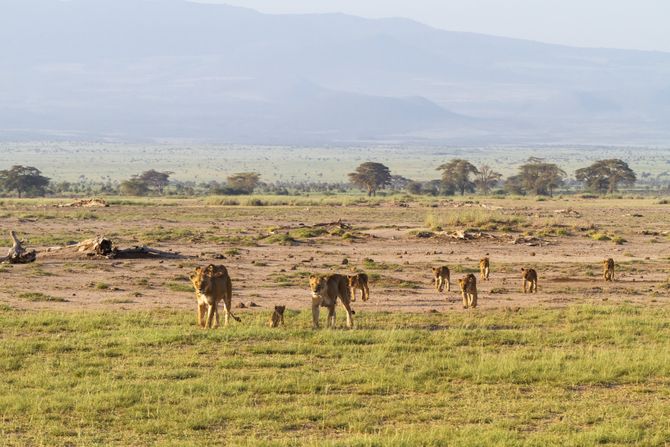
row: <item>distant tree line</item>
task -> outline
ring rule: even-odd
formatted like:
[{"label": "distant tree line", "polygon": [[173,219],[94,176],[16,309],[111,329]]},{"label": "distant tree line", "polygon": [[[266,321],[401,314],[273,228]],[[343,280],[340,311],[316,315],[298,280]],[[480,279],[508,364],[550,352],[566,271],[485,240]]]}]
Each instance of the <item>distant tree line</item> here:
[{"label": "distant tree line", "polygon": [[[453,159],[437,168],[441,173],[441,178],[425,182],[418,182],[407,179],[403,189],[412,194],[449,195],[471,193],[477,192],[486,195],[494,192],[503,194],[552,196],[557,189],[565,185],[568,174],[555,164],[546,162],[542,158],[531,157],[524,164],[520,165],[518,173],[503,180],[503,175],[495,171],[489,165],[475,166],[465,159]],[[584,189],[598,194],[613,193],[621,186],[633,186],[636,181],[636,175],[623,160],[611,159],[596,162],[588,167],[575,171],[575,179],[582,184]],[[370,195],[375,195],[377,191],[391,184],[395,176],[391,175],[389,168],[380,163],[368,162],[362,164],[348,176],[354,185],[366,191]]]},{"label": "distant tree line", "polygon": [[[364,162],[348,175],[348,180],[336,183],[305,181],[301,182],[262,182],[260,174],[253,172],[243,172],[231,174],[223,181],[211,181],[202,183],[173,180],[173,172],[150,169],[121,182],[106,178],[92,180],[82,176],[75,182],[64,181],[54,182],[35,167],[17,165],[0,172],[0,194],[4,196],[31,197],[52,195],[56,196],[107,195],[150,196],[183,195],[247,195],[255,193],[283,195],[313,193],[335,194],[360,189],[372,197],[383,191],[438,196],[472,193],[552,196],[558,191],[583,191],[598,194],[613,194],[623,187],[632,188],[638,181],[637,175],[624,161],[617,159],[601,160],[575,171],[573,179],[568,179],[567,173],[554,163],[550,163],[540,158],[532,157],[518,167],[518,172],[506,178],[488,165],[476,166],[464,159],[452,159],[438,166],[439,178],[426,181],[417,181],[392,173],[388,167],[378,162]],[[666,180],[654,180],[649,173],[641,173],[644,183],[670,192],[670,183]],[[670,178],[670,173],[663,173],[657,179]]]}]

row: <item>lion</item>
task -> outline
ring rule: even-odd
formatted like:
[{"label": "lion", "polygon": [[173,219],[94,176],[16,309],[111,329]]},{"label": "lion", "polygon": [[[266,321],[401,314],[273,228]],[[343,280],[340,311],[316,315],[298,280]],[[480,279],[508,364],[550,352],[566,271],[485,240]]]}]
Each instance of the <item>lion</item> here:
[{"label": "lion", "polygon": [[279,327],[280,324],[284,326],[284,312],[287,306],[279,306],[275,305],[273,313],[268,323],[269,326],[273,328]]},{"label": "lion", "polygon": [[489,258],[485,257],[480,260],[479,266],[480,264],[480,279],[485,280],[489,280],[490,269],[490,265]]},{"label": "lion", "polygon": [[451,291],[450,290],[450,272],[448,266],[442,266],[440,267],[432,267],[432,270],[434,278],[435,287],[438,292],[443,292],[446,283],[447,292]]},{"label": "lion", "polygon": [[340,274],[330,274],[328,275],[311,275],[309,281],[310,288],[312,296],[312,305],[313,325],[314,329],[319,328],[319,315],[320,307],[324,307],[328,308],[328,314],[327,327],[335,327],[335,308],[338,296],[347,313],[347,328],[353,328],[353,316],[355,313],[351,308],[350,304],[351,300],[348,277]]},{"label": "lion", "polygon": [[225,312],[224,317],[224,326],[228,326],[228,320],[229,316],[239,322],[241,319],[231,313],[231,309],[232,287],[232,283],[227,270],[225,266],[220,265],[216,266],[210,264],[205,268],[197,267],[190,277],[190,279],[194,287],[197,301],[197,322],[199,326],[206,328],[218,327],[219,323],[218,302],[223,301],[224,308]]},{"label": "lion", "polygon": [[369,298],[368,275],[364,273],[356,273],[358,274],[348,276],[348,282],[351,294],[351,301],[354,302],[356,301],[356,289],[361,289],[362,299],[365,303]]},{"label": "lion", "polygon": [[614,279],[614,270],[615,264],[613,258],[609,258],[603,261],[603,272],[604,280],[607,281],[613,281]]},{"label": "lion", "polygon": [[466,309],[470,307],[475,308],[477,307],[477,301],[478,297],[477,295],[476,278],[474,274],[471,273],[458,280],[462,296],[463,302],[463,307]]},{"label": "lion", "polygon": [[536,270],[531,268],[530,269],[522,268],[521,270],[523,281],[523,293],[537,293],[537,288],[538,276]]}]

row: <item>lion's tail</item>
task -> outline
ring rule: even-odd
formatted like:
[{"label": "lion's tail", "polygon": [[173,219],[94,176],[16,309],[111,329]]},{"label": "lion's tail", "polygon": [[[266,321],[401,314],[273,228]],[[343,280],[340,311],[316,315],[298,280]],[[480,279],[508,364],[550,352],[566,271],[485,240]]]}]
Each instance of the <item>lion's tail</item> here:
[{"label": "lion's tail", "polygon": [[238,322],[241,322],[241,318],[238,317],[231,312],[229,311],[228,313],[232,318]]}]

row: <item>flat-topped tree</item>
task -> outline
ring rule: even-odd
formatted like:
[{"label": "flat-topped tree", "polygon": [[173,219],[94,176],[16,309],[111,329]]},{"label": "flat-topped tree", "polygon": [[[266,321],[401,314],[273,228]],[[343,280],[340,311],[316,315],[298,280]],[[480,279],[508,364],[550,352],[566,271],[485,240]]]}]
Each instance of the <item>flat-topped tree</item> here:
[{"label": "flat-topped tree", "polygon": [[0,171],[0,188],[10,192],[15,190],[20,198],[25,195],[43,196],[46,191],[46,187],[49,185],[50,179],[41,175],[41,171],[34,167],[29,166],[15,165],[11,169]]},{"label": "flat-topped tree", "polygon": [[519,167],[519,173],[518,178],[520,181],[524,191],[533,193],[537,195],[544,195],[553,196],[554,189],[562,185],[567,174],[555,164],[551,163],[546,163],[543,158],[530,157],[527,162]]},{"label": "flat-topped tree", "polygon": [[503,175],[494,171],[487,165],[483,165],[478,168],[475,178],[474,183],[478,190],[485,195],[488,195],[493,188],[499,183]]},{"label": "flat-topped tree", "polygon": [[475,188],[475,184],[471,179],[471,175],[476,175],[479,171],[475,166],[466,160],[460,159],[454,159],[436,168],[442,171],[442,183],[446,192],[452,194],[456,191],[459,191],[463,196],[465,192],[474,192]]},{"label": "flat-topped tree", "polygon": [[389,168],[380,163],[372,162],[365,162],[358,166],[354,172],[348,174],[350,181],[355,185],[363,189],[366,189],[368,196],[376,196],[377,190],[382,188],[391,183],[392,177]]},{"label": "flat-topped tree", "polygon": [[619,159],[599,160],[588,167],[579,169],[574,173],[577,180],[584,183],[586,187],[594,192],[603,194],[616,192],[620,184],[627,186],[632,186],[637,180],[635,172],[623,161]]}]

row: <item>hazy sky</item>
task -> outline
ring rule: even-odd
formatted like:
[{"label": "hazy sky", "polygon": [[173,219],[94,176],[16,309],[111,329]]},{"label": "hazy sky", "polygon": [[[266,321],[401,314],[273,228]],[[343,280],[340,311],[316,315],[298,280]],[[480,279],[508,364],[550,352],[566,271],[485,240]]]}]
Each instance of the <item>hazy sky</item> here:
[{"label": "hazy sky", "polygon": [[342,12],[367,17],[407,17],[440,28],[459,31],[468,31],[578,46],[604,47],[670,51],[670,0],[196,0],[209,3],[224,3],[256,9],[263,12],[280,13]]}]

